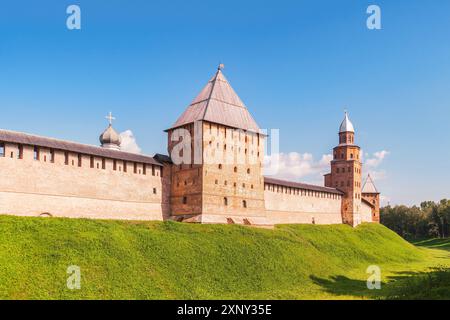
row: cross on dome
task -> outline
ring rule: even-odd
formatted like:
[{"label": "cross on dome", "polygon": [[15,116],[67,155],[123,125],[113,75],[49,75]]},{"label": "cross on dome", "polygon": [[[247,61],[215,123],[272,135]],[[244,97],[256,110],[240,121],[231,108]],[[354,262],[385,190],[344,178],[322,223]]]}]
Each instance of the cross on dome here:
[{"label": "cross on dome", "polygon": [[108,112],[110,113],[105,117],[109,122],[109,125],[112,125],[112,121],[115,120],[116,120],[116,118],[112,116],[112,112]]},{"label": "cross on dome", "polygon": [[108,121],[109,125],[104,132],[100,135],[99,139],[102,147],[110,149],[119,150],[120,150],[121,139],[120,135],[116,132],[112,126],[112,121],[116,119],[116,118],[112,116],[112,112],[108,112],[110,113],[105,117]]}]

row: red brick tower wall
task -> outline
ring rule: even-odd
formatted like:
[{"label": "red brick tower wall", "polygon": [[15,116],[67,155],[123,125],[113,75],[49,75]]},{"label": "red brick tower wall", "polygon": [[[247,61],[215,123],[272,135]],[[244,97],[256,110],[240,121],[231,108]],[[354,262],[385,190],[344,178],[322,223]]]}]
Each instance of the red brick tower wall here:
[{"label": "red brick tower wall", "polygon": [[354,144],[354,132],[341,132],[339,135],[339,145],[333,149],[333,159],[331,162],[331,173],[325,177],[326,186],[336,188],[344,192],[341,208],[343,222],[352,226],[360,222],[355,220],[355,215],[359,215],[361,204],[361,169],[362,165],[360,161],[360,147]]}]

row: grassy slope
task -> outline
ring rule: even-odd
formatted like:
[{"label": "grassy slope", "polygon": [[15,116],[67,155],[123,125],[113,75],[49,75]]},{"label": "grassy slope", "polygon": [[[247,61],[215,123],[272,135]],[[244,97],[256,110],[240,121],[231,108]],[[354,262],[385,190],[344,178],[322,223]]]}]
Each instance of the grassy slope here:
[{"label": "grassy slope", "polygon": [[[447,269],[450,265],[450,252],[443,250],[434,250],[418,248],[408,243],[386,228],[379,225],[363,225],[355,229],[342,225],[327,226],[297,225],[280,226],[272,230],[226,225],[197,225],[168,222],[134,222],[47,218],[27,218],[0,216],[0,298],[25,299],[55,299],[59,298],[122,299],[235,299],[364,298],[386,297],[392,295],[404,297],[405,284],[409,285],[412,277],[416,278],[429,267],[441,265]],[[379,265],[382,269],[384,282],[381,290],[366,290],[366,267],[373,264]],[[70,291],[66,287],[66,270],[69,265],[79,265],[82,273],[81,290]],[[447,291],[437,291],[445,296]]]}]

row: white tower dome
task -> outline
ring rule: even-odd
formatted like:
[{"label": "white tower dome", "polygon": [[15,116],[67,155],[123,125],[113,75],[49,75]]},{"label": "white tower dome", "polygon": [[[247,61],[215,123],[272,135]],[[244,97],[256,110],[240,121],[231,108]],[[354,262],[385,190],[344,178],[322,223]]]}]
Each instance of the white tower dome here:
[{"label": "white tower dome", "polygon": [[353,125],[348,116],[348,114],[349,113],[345,112],[345,117],[340,126],[339,133],[348,132],[354,132],[354,128]]}]

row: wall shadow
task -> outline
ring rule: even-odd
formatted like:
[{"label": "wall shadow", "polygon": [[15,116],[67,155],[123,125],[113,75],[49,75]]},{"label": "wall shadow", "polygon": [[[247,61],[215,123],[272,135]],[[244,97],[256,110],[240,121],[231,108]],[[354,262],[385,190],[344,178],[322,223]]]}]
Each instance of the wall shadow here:
[{"label": "wall shadow", "polygon": [[416,242],[413,242],[414,245],[421,247],[425,247],[435,249],[440,249],[450,251],[450,238],[439,239],[435,238],[437,239],[432,239],[424,240]]},{"label": "wall shadow", "polygon": [[321,278],[311,275],[310,278],[315,284],[320,286],[325,291],[339,298],[339,296],[351,296],[361,299],[399,299],[403,300],[416,299],[429,299],[450,300],[450,268],[445,267],[432,269],[426,272],[415,272],[403,271],[395,273],[393,276],[389,276],[385,281],[381,283],[381,289],[368,290],[366,280],[354,279],[341,275],[334,276],[327,278]]}]

